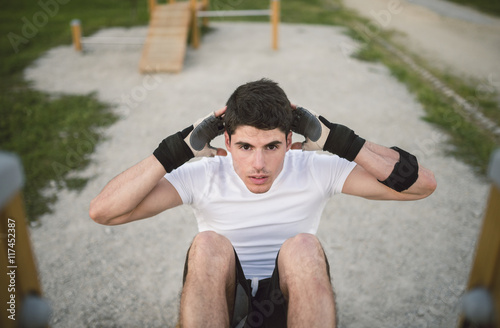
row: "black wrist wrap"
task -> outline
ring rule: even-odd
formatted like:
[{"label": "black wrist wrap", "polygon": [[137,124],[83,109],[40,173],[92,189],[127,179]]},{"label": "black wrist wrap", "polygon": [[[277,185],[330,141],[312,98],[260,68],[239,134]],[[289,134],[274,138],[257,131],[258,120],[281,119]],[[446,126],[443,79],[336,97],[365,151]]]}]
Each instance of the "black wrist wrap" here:
[{"label": "black wrist wrap", "polygon": [[397,147],[391,147],[391,149],[396,150],[400,155],[400,159],[395,165],[393,170],[388,178],[384,181],[378,181],[383,184],[399,192],[406,190],[412,186],[418,178],[418,170],[419,168],[417,158],[413,155]]},{"label": "black wrist wrap", "polygon": [[163,166],[168,173],[180,166],[195,156],[184,140],[184,139],[193,129],[193,125],[181,131],[166,138],[160,143],[158,147],[153,153],[153,154]]},{"label": "black wrist wrap", "polygon": [[344,158],[350,161],[354,160],[364,144],[365,140],[354,133],[354,131],[347,127],[343,125],[331,123],[323,117],[319,115],[319,118],[323,124],[329,128],[330,132],[324,146],[324,150],[325,150]]}]

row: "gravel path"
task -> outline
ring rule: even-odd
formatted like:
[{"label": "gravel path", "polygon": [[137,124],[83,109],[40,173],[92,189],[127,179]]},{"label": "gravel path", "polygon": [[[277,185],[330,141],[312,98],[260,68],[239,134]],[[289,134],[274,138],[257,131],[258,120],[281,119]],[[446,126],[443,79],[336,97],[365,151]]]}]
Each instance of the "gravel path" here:
[{"label": "gravel path", "polygon": [[397,40],[411,51],[421,56],[429,63],[456,76],[461,76],[474,79],[478,93],[477,98],[483,93],[495,91],[500,92],[500,38],[500,18],[482,13],[470,8],[442,0],[343,0],[344,4],[348,7],[356,10],[374,22],[368,29],[376,33],[381,29],[390,29],[401,32]]},{"label": "gravel path", "polygon": [[[188,50],[184,71],[179,74],[139,75],[138,69],[141,48],[132,46],[94,47],[79,55],[68,45],[53,49],[26,70],[26,77],[36,88],[54,93],[85,93],[96,91],[100,100],[113,103],[122,119],[106,130],[107,140],[99,144],[89,167],[80,175],[92,178],[82,192],[61,192],[53,214],[42,217],[40,226],[32,229],[31,233],[45,295],[53,305],[52,327],[174,327],[177,316],[182,271],[185,253],[196,231],[195,220],[190,208],[183,206],[163,213],[154,218],[117,227],[100,226],[92,221],[87,214],[89,202],[111,178],[150,154],[161,139],[224,104],[231,92],[240,84],[266,76],[280,83],[292,101],[319,112],[331,120],[345,124],[367,139],[389,146],[397,145],[418,155],[420,162],[434,171],[438,181],[438,189],[430,198],[416,202],[377,202],[341,195],[332,199],[326,207],[318,235],[330,260],[342,327],[453,327],[458,316],[459,298],[465,287],[489,185],[475,176],[469,167],[443,154],[446,147],[446,135],[422,120],[423,109],[405,87],[392,78],[385,67],[348,58],[342,45],[353,43],[340,28],[320,26],[280,25],[280,51],[270,50],[270,25],[257,23],[217,23],[214,31],[205,37],[199,50]],[[101,30],[100,35],[145,36],[146,27],[127,29]],[[82,148],[94,141],[82,138]],[[221,137],[214,144],[223,146]]]}]

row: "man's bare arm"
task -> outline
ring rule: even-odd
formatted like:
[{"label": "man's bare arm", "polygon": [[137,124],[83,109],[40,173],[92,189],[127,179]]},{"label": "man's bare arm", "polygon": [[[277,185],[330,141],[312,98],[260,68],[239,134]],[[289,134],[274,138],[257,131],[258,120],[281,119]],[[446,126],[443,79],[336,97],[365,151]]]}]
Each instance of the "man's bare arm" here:
[{"label": "man's bare arm", "polygon": [[226,155],[226,151],[222,149],[217,149],[210,146],[210,140],[223,133],[223,127],[221,118],[225,111],[225,107],[199,120],[191,126],[164,139],[152,155],[122,173],[110,181],[96,198],[91,201],[89,212],[90,218],[99,223],[109,225],[121,224],[153,216],[167,209],[180,205],[182,201],[177,191],[168,180],[163,178],[166,172],[170,172],[194,157],[200,157],[220,155]]},{"label": "man's bare arm", "polygon": [[390,176],[394,169],[395,165],[400,160],[400,154],[394,150],[368,141],[366,141],[354,161],[358,164],[349,175],[344,184],[342,192],[347,194],[359,196],[370,199],[381,200],[416,200],[424,198],[433,193],[437,185],[434,175],[431,171],[419,164],[418,167],[418,178],[409,188],[401,192],[398,192],[379,182],[384,181]]},{"label": "man's bare arm", "polygon": [[152,155],[123,172],[110,181],[99,194],[91,202],[89,212],[91,218],[98,223],[108,225],[112,225],[121,224],[153,216],[165,210],[182,204],[180,197],[175,189],[167,180],[162,178],[167,173],[158,160]]},{"label": "man's bare arm", "polygon": [[371,199],[388,200],[417,200],[428,196],[436,189],[436,181],[432,172],[419,164],[416,157],[407,152],[396,147],[388,148],[370,142],[360,137],[347,127],[342,125],[329,122],[326,118],[298,106],[292,105],[294,112],[294,119],[292,125],[292,130],[306,137],[306,141],[301,144],[302,150],[325,150],[358,164],[346,179],[342,192]]}]

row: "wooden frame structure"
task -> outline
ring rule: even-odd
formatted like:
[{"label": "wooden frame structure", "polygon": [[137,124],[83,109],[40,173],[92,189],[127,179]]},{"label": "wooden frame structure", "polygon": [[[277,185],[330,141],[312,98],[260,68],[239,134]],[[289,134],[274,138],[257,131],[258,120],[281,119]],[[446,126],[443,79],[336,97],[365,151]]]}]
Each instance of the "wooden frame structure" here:
[{"label": "wooden frame structure", "polygon": [[[468,293],[480,290],[483,294],[481,302],[486,302],[478,305],[479,299],[473,302],[473,309],[463,309],[466,314],[473,314],[472,319],[465,316],[461,318],[458,327],[461,328],[484,327],[492,328],[496,327],[500,327],[500,148],[493,155],[490,164],[488,175],[492,183],[490,189],[490,193],[481,231],[477,243],[475,256],[470,273],[466,294],[464,296],[466,298]],[[478,306],[481,308],[481,316],[487,314],[487,318],[479,318],[478,310]],[[479,319],[485,322],[472,322]]]},{"label": "wooden frame structure", "polygon": [[155,0],[148,0],[148,8],[150,15],[150,21],[146,38],[116,37],[92,37],[88,38],[82,37],[81,22],[76,19],[71,22],[73,44],[76,51],[82,51],[84,44],[118,44],[143,45],[143,50],[139,66],[140,73],[169,72],[181,72],[186,52],[186,44],[190,29],[191,31],[191,44],[194,49],[200,48],[200,32],[199,19],[202,18],[202,24],[207,27],[209,17],[261,16],[269,16],[271,25],[271,48],[277,51],[279,34],[278,27],[280,19],[280,0],[270,0],[270,9],[260,10],[233,10],[209,11],[209,0],[194,0],[180,1],[170,0],[165,4],[160,4]]},{"label": "wooden frame structure", "polygon": [[[280,18],[280,0],[271,0],[270,9],[266,10],[234,10],[212,11],[208,10],[209,6],[209,0],[202,0],[199,2],[196,0],[189,0],[192,13],[192,36],[191,43],[194,49],[199,48],[200,42],[199,29],[198,22],[198,18],[203,18],[203,25],[208,26],[208,17],[225,17],[248,16],[270,16],[271,26],[272,26],[271,33],[271,43],[272,49],[277,50],[278,48],[278,41],[279,33],[278,29]],[[157,0],[148,0],[149,13],[152,14],[157,6]],[[169,4],[172,4],[176,2],[175,0],[169,0]]]},{"label": "wooden frame structure", "polygon": [[[221,17],[254,16],[270,16],[271,28],[271,48],[278,51],[278,42],[279,32],[278,30],[280,18],[280,0],[271,0],[270,9],[264,10],[234,10],[212,11],[207,10],[209,5],[209,0],[203,0],[201,6],[196,6],[196,0],[190,0],[193,13],[192,28],[192,38],[191,42],[194,49],[199,48],[200,42],[198,20],[197,18],[203,18],[203,25],[208,25],[208,17]],[[203,10],[195,10],[200,7]]]}]

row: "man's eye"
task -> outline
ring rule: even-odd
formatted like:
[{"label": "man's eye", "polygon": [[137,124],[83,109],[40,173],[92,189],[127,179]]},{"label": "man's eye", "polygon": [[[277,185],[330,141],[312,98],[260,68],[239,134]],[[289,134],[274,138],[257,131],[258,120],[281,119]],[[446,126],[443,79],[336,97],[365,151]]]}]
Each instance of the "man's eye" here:
[{"label": "man's eye", "polygon": [[250,146],[248,145],[242,145],[240,148],[244,150],[249,150],[250,148]]},{"label": "man's eye", "polygon": [[268,148],[270,150],[274,150],[278,149],[278,146],[274,145],[269,145]]}]

